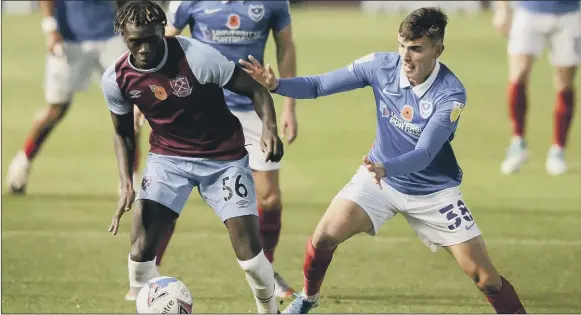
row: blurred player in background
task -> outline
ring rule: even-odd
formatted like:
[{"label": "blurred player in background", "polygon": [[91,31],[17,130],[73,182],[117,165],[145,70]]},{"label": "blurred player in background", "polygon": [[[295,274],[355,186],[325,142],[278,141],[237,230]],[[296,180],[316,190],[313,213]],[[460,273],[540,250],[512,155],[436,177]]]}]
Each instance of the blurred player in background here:
[{"label": "blurred player in background", "polygon": [[441,246],[454,257],[459,265],[487,298],[498,313],[525,313],[524,309],[512,285],[498,273],[489,258],[485,244],[474,218],[467,207],[459,187],[463,176],[451,145],[466,101],[466,92],[460,80],[438,59],[444,50],[444,39],[447,16],[438,8],[420,8],[411,13],[401,22],[398,34],[399,53],[373,53],[355,61],[347,67],[320,75],[277,80],[271,68],[267,64],[266,69],[252,57],[251,62],[240,61],[248,72],[272,92],[297,99],[310,99],[370,86],[374,93],[377,118],[377,129],[374,145],[351,180],[335,197],[307,243],[304,264],[304,290],[282,313],[307,313],[318,304],[320,288],[337,246],[353,236],[364,232],[375,235],[383,224],[399,213],[403,215],[422,241],[434,250]]},{"label": "blurred player in background", "polygon": [[525,135],[526,115],[528,104],[527,87],[534,60],[541,55],[546,46],[550,47],[549,59],[555,70],[554,87],[557,92],[554,110],[554,119],[553,144],[548,153],[546,161],[546,169],[549,174],[558,175],[568,171],[564,153],[573,115],[575,98],[574,83],[578,65],[581,61],[581,13],[579,0],[559,0],[555,1],[514,1],[515,9],[513,14],[510,1],[497,1],[493,23],[502,35],[508,36],[509,76],[508,103],[513,135],[506,157],[501,166],[501,173],[508,174],[517,172],[529,156]]},{"label": "blurred player in background", "polygon": [[251,99],[262,126],[260,144],[266,161],[279,162],[283,154],[283,145],[278,135],[274,105],[270,93],[242,70],[210,46],[188,37],[164,37],[166,18],[162,8],[151,0],[130,1],[118,11],[114,30],[120,32],[129,50],[104,72],[102,83],[102,90],[111,113],[115,132],[115,148],[122,187],[122,193],[109,230],[116,235],[122,214],[130,209],[135,197],[132,178],[132,163],[135,147],[133,103],[138,107],[151,126],[150,142],[151,148],[144,172],[131,230],[131,249],[128,260],[130,290],[125,299],[134,300],[141,287],[159,274],[155,265],[155,255],[161,239],[175,223],[193,188],[197,187],[202,197],[215,211],[227,228],[235,254],[255,297],[259,313],[277,313],[277,305],[274,293],[274,274],[272,266],[264,254],[261,246],[253,178],[244,144],[244,134],[239,120],[229,110],[224,100],[223,87]]},{"label": "blurred player in background", "polygon": [[[127,1],[101,1],[97,0],[79,1],[47,0],[38,2],[43,16],[41,27],[46,37],[47,53],[44,86],[45,92],[44,96],[48,106],[42,109],[36,116],[32,127],[24,143],[22,150],[17,153],[9,167],[6,181],[10,192],[15,193],[25,193],[32,161],[52,130],[63,118],[71,105],[74,94],[87,88],[95,71],[101,76],[108,65],[114,62],[126,49],[122,39],[113,33],[113,24],[117,8]],[[137,168],[138,155],[135,159]]]},{"label": "blurred player in background", "polygon": [[[271,30],[274,38],[279,72],[282,77],[292,77],[296,75],[296,52],[292,34],[291,19],[287,1],[171,1],[169,5],[169,24],[166,30],[167,37],[179,34],[188,25],[193,38],[210,45],[219,51],[232,62],[252,55],[262,61],[264,56],[265,46]],[[260,149],[261,121],[253,109],[252,100],[245,96],[224,89],[226,102],[232,112],[242,123],[246,143],[250,158],[250,163],[255,181],[261,233],[265,254],[271,263],[274,261],[274,252],[278,242],[281,229],[281,217],[282,207],[279,175],[280,163],[265,162],[265,155]],[[282,135],[287,137],[288,143],[292,143],[297,135],[297,124],[294,98],[285,98],[281,121]],[[275,273],[277,297],[291,297],[294,292],[279,274]],[[159,264],[166,249],[173,229],[161,245],[157,257]]]}]

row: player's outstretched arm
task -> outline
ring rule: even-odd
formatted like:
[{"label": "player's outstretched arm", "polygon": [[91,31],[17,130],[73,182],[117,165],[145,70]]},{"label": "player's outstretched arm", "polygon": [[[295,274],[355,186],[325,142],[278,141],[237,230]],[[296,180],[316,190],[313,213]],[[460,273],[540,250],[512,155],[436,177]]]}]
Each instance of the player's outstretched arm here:
[{"label": "player's outstretched arm", "polygon": [[263,131],[261,145],[267,156],[267,161],[279,162],[283,155],[283,146],[282,142],[278,136],[277,126],[277,122],[273,99],[267,89],[262,86],[251,77],[238,67],[234,67],[232,75],[229,81],[223,87],[238,94],[247,96],[252,100],[256,112],[263,122]]},{"label": "player's outstretched arm", "polygon": [[321,96],[325,96],[348,91],[367,86],[369,84],[353,71],[346,67],[330,72],[318,75],[283,79],[277,79],[270,65],[263,67],[261,63],[252,56],[249,57],[250,62],[241,59],[239,62],[247,73],[271,92],[284,96],[299,99],[313,99]]}]

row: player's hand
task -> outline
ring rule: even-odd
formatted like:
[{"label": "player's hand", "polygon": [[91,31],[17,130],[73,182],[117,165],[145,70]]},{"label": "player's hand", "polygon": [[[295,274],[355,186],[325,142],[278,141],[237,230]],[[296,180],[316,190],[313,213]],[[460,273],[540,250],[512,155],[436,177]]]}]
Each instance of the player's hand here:
[{"label": "player's hand", "polygon": [[265,161],[278,162],[282,159],[283,155],[283,144],[277,133],[276,128],[268,128],[264,125],[263,128],[261,142],[260,141],[262,151],[265,153],[266,157]]},{"label": "player's hand", "polygon": [[51,31],[53,32],[49,32],[46,36],[46,43],[48,52],[53,55],[57,57],[64,57],[65,55],[64,53],[63,40],[59,32],[57,31]]},{"label": "player's hand", "polygon": [[500,34],[505,37],[508,37],[512,21],[512,13],[510,9],[498,8],[500,9],[495,10],[493,17],[493,25]]},{"label": "player's hand", "polygon": [[280,123],[280,127],[282,132],[282,137],[286,139],[288,144],[292,144],[297,137],[298,129],[298,125],[297,121],[296,114],[293,110],[283,110]]},{"label": "player's hand", "polygon": [[374,178],[380,189],[382,189],[381,182],[381,178],[385,177],[386,173],[384,165],[381,163],[375,163],[371,162],[366,154],[364,157],[363,155],[363,161],[364,165],[366,168]]},{"label": "player's hand", "polygon": [[247,56],[251,62],[251,63],[241,59],[240,58],[239,62],[243,67],[242,69],[258,82],[270,91],[275,90],[278,86],[278,80],[271,66],[268,63],[264,68],[261,63],[251,55]]},{"label": "player's hand", "polygon": [[116,235],[118,231],[119,227],[120,220],[124,213],[129,211],[134,203],[135,197],[135,192],[132,186],[130,187],[126,187],[122,189],[121,195],[117,204],[117,210],[114,216],[113,216],[111,224],[108,230],[110,232],[114,235]]},{"label": "player's hand", "polygon": [[134,130],[135,134],[139,134],[140,131],[145,122],[145,118],[143,114],[138,108],[137,106],[134,106]]}]

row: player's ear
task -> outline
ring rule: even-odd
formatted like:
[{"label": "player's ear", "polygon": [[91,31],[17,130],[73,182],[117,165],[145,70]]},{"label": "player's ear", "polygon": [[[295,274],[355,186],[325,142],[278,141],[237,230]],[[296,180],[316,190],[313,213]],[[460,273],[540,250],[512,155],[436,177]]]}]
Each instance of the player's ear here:
[{"label": "player's ear", "polygon": [[444,43],[441,43],[437,45],[436,50],[436,58],[439,58],[443,52],[445,48],[446,47],[442,44]]}]

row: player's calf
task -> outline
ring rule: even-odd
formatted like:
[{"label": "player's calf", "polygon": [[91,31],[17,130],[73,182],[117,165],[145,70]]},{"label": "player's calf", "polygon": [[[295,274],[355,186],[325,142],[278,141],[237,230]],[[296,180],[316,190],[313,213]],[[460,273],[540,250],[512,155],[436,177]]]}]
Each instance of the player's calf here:
[{"label": "player's calf", "polygon": [[282,222],[281,220],[282,212],[281,191],[280,193],[278,170],[270,171],[254,171],[253,174],[255,185],[257,204],[259,214],[260,232],[261,240],[265,255],[271,263],[274,261],[274,252],[279,241]]},{"label": "player's calf", "polygon": [[[367,213],[356,203],[350,200],[341,198],[334,199],[316,228],[312,236],[307,241],[305,252],[305,258],[303,266],[304,282],[304,288],[302,294],[306,302],[312,303],[310,307],[314,307],[318,299],[320,290],[327,270],[331,263],[334,252],[338,246],[346,240],[355,235],[373,229],[373,225]],[[298,299],[285,311],[288,313],[293,313],[300,309],[306,307],[303,301]]]},{"label": "player's calf", "polygon": [[156,250],[161,238],[166,234],[168,230],[174,223],[178,216],[176,212],[159,203],[149,200],[141,199],[136,202],[134,208],[134,215],[131,234],[131,248],[128,260],[128,269],[130,290],[126,295],[126,300],[134,300],[140,289],[150,280],[160,275],[155,264],[155,258]]},{"label": "player's calf", "polygon": [[247,281],[255,297],[258,313],[275,313],[278,311],[276,301],[274,294],[274,273],[271,264],[265,256],[260,242],[258,217],[252,215],[247,215],[243,216],[230,218],[224,222],[229,232],[231,243],[240,266],[245,273]]},{"label": "player's calf", "polygon": [[526,313],[525,309],[512,285],[496,271],[488,256],[484,242],[480,235],[465,242],[447,247],[446,250],[454,256],[460,266],[469,277],[473,280],[475,284],[486,297],[497,313],[504,314]]},{"label": "player's calf", "polygon": [[15,194],[21,194],[25,193],[31,167],[31,163],[43,143],[54,127],[64,116],[69,106],[69,102],[64,104],[54,105],[44,108],[36,115],[31,129],[24,143],[21,151],[17,152],[9,167],[6,179],[9,192]]},{"label": "player's calf", "polygon": [[63,118],[68,111],[71,103],[65,103],[61,104],[54,104],[40,110],[35,117],[32,128],[24,143],[23,150],[29,160],[33,159],[43,143],[52,130]]}]

